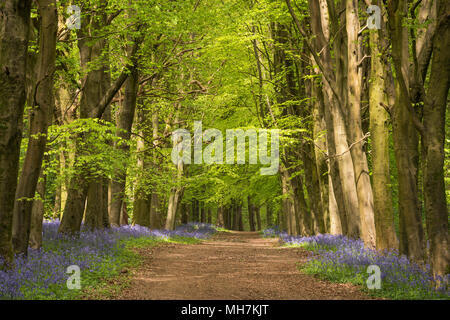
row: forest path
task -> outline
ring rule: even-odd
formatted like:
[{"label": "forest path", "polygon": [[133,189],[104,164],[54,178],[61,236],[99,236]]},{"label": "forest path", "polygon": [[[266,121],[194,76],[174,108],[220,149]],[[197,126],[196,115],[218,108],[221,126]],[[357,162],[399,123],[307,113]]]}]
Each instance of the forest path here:
[{"label": "forest path", "polygon": [[131,273],[131,285],[119,293],[114,299],[144,299],[151,300],[180,299],[207,300],[302,299],[371,299],[355,286],[348,284],[339,284],[320,280],[312,276],[301,273],[297,268],[297,263],[304,263],[310,252],[300,248],[291,248],[279,247],[277,239],[269,239],[263,238],[256,232],[233,232],[219,232],[210,240],[194,245],[171,244],[151,249],[140,249],[139,253],[143,255],[145,260],[143,264]]}]

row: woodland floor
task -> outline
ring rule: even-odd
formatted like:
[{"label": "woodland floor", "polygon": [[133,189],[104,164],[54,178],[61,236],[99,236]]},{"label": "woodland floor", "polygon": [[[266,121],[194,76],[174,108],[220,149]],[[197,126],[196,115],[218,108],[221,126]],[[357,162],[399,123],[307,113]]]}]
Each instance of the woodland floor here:
[{"label": "woodland floor", "polygon": [[171,244],[149,249],[139,249],[139,253],[145,258],[144,263],[138,268],[132,270],[130,276],[131,280],[130,284],[111,299],[179,300],[185,299],[200,300],[252,300],[263,299],[284,300],[293,299],[297,300],[310,299],[372,299],[356,286],[349,284],[332,283],[298,271],[297,265],[304,263],[310,252],[300,248],[288,248],[279,246],[278,240],[262,238],[257,232],[219,232],[210,240],[195,245]]}]

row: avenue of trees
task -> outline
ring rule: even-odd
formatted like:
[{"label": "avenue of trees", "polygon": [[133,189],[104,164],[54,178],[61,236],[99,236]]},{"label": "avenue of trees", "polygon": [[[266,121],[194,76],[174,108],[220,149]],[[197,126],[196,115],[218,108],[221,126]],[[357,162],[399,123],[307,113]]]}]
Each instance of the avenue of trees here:
[{"label": "avenue of trees", "polygon": [[[234,230],[258,230],[274,224],[294,235],[339,234],[362,239],[367,247],[398,250],[417,262],[429,263],[436,274],[449,274],[448,225],[448,205],[450,198],[450,150],[448,105],[450,78],[450,2],[446,0],[185,0],[181,1],[93,0],[0,0],[0,255],[8,266],[15,253],[27,253],[28,247],[39,248],[42,244],[42,223],[44,218],[60,218],[60,233],[77,233],[83,224],[90,229],[108,228],[130,223],[156,228],[172,229],[189,221],[209,222]],[[203,129],[280,129],[280,165],[277,175],[260,175],[260,165],[172,164],[172,131],[182,127],[192,132],[194,121],[202,121]]]}]

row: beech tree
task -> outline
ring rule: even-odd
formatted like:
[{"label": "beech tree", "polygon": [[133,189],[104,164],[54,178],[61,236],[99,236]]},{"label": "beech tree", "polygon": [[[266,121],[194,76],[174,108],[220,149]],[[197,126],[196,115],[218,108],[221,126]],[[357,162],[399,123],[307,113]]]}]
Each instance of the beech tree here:
[{"label": "beech tree", "polygon": [[0,112],[1,123],[0,128],[0,256],[8,262],[13,261],[12,241],[11,243],[13,211],[19,166],[20,143],[22,136],[22,118],[26,100],[25,84],[27,65],[27,56],[30,19],[31,1],[13,0],[7,0],[0,4]]}]

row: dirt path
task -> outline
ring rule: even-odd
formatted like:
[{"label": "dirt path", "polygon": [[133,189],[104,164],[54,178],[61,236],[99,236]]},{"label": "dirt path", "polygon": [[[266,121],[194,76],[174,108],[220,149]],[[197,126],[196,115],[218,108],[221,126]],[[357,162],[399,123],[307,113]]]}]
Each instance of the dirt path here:
[{"label": "dirt path", "polygon": [[265,299],[370,299],[356,287],[348,284],[339,284],[322,281],[310,275],[303,274],[297,270],[296,263],[304,263],[309,253],[301,248],[285,248],[279,247],[276,239],[264,239],[254,232],[233,232],[216,234],[211,241],[195,245],[171,245],[140,251],[144,255],[146,262],[138,269],[131,272],[131,286],[121,292],[115,299],[142,299],[157,300],[162,299],[225,300],[246,299],[250,300]]}]

